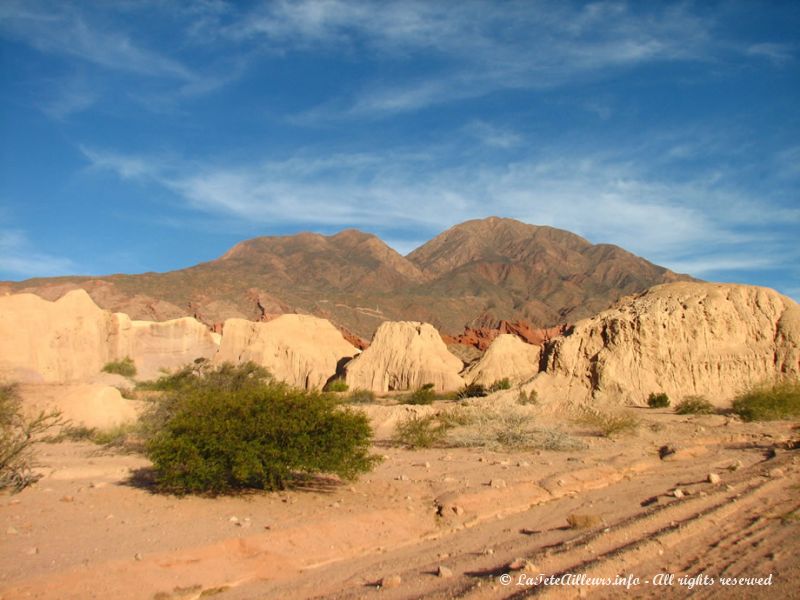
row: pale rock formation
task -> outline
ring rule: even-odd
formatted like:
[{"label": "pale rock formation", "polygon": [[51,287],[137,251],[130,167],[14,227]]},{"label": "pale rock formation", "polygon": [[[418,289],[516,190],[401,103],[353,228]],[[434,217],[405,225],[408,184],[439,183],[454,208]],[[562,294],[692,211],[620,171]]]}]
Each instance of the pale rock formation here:
[{"label": "pale rock formation", "polygon": [[209,331],[207,327],[194,318],[186,317],[162,322],[144,321],[133,321],[124,313],[113,314],[115,325],[115,332],[110,341],[112,355],[119,359],[131,356],[137,368],[137,379],[151,379],[160,376],[162,370],[172,371],[201,358],[212,359],[218,350],[220,335]]},{"label": "pale rock formation", "polygon": [[379,326],[369,347],[346,366],[346,381],[351,389],[367,389],[377,392],[416,389],[429,382],[438,391],[459,389],[465,383],[459,374],[464,364],[449,351],[436,329],[431,324],[415,322],[386,322]]},{"label": "pale rock formation", "polygon": [[540,347],[526,343],[514,334],[500,334],[492,342],[480,360],[475,363],[465,370],[463,376],[466,382],[489,386],[495,382],[507,378],[513,384],[524,382],[531,378],[539,369]]},{"label": "pale rock formation", "polygon": [[657,286],[638,296],[623,300],[614,308],[577,323],[572,332],[545,345],[545,367],[525,389],[536,389],[540,398],[579,403],[606,399],[615,402],[644,403],[650,392],[665,392],[676,402],[686,395],[700,394],[719,405],[728,404],[733,396],[750,385],[784,376],[800,376],[800,305],[772,289],[743,285],[682,282]]},{"label": "pale rock formation", "polygon": [[102,384],[42,384],[37,385],[22,385],[19,389],[24,411],[31,416],[41,411],[58,410],[63,418],[69,425],[105,429],[135,421],[143,408],[143,402],[124,399],[118,389]]},{"label": "pale rock formation", "polygon": [[230,362],[235,364],[251,361],[263,366],[277,379],[298,387],[309,389],[319,389],[336,374],[340,364],[356,355],[360,351],[345,340],[340,331],[327,320],[307,315],[285,314],[267,322],[259,323],[238,319],[229,319],[225,321],[220,349],[214,359],[215,364]]},{"label": "pale rock formation", "polygon": [[133,321],[123,313],[112,314],[98,307],[85,290],[79,289],[68,292],[57,301],[48,301],[32,294],[23,294],[0,296],[0,377],[12,381],[47,382],[65,382],[88,381],[94,378],[108,362],[129,357],[134,360],[140,378],[158,377],[161,369],[174,369],[199,358],[212,358],[219,344],[219,337],[193,318],[184,318],[163,322]]},{"label": "pale rock formation", "polygon": [[53,303],[32,294],[9,295],[0,297],[0,376],[10,380],[38,380],[48,382],[80,381],[97,373],[112,357],[108,343],[113,327],[111,314],[99,308],[84,290],[73,290]]}]

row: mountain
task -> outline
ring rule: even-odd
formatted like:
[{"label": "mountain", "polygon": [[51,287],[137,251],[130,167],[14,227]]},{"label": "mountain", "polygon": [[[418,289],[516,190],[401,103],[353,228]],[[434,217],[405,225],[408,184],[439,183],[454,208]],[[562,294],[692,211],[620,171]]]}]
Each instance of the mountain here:
[{"label": "mountain", "polygon": [[525,320],[543,328],[575,320],[603,310],[621,297],[647,289],[653,285],[692,278],[674,273],[612,245],[594,245],[570,232],[549,227],[529,225],[512,219],[492,217],[455,225],[404,258],[375,236],[352,229],[330,236],[308,233],[276,237],[259,237],[239,243],[216,260],[173,272],[95,277],[64,277],[0,283],[0,292],[32,292],[51,300],[71,289],[84,288],[102,308],[129,313],[133,318],[159,320],[191,315],[211,325],[233,316],[256,320],[288,312],[309,313],[330,319],[341,327],[368,339],[384,320],[416,320],[429,322],[445,333],[456,335],[466,327],[494,327],[499,322]]}]

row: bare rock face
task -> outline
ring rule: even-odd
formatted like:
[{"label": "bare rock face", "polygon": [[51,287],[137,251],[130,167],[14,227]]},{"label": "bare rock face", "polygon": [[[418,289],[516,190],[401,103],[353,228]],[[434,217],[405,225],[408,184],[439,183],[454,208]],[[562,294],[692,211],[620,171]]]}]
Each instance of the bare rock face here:
[{"label": "bare rock face", "polygon": [[159,376],[162,369],[171,370],[177,369],[199,358],[211,359],[216,354],[219,344],[219,335],[213,333],[203,324],[191,317],[186,317],[162,322],[144,321],[132,321],[125,313],[115,313],[113,317],[115,325],[115,332],[110,341],[112,354],[118,358],[131,357],[136,365],[138,378],[151,379]]},{"label": "bare rock face", "polygon": [[346,367],[346,381],[351,389],[366,389],[378,392],[415,389],[430,383],[439,391],[459,389],[465,383],[459,375],[464,363],[448,351],[436,328],[424,322],[398,322],[384,322],[379,326],[369,347]]},{"label": "bare rock face", "polygon": [[519,383],[529,380],[539,369],[540,347],[525,343],[514,334],[501,334],[495,338],[480,360],[468,368],[463,375],[464,379],[469,383],[475,383],[488,386],[495,382],[505,378],[509,379],[511,383]]},{"label": "bare rock face", "polygon": [[82,383],[78,384],[38,385],[21,385],[20,391],[25,409],[33,416],[40,410],[58,410],[64,419],[72,425],[80,425],[91,428],[105,429],[135,421],[143,409],[144,402],[124,399],[119,390],[114,387],[95,383],[89,384]]},{"label": "bare rock face", "polygon": [[68,292],[58,300],[51,302],[31,294],[0,296],[0,376],[8,380],[49,383],[87,381],[97,376],[106,363],[128,357],[133,359],[141,378],[157,377],[161,369],[174,369],[201,357],[210,358],[216,353],[219,338],[195,319],[183,318],[165,322],[133,321],[124,313],[112,314],[98,307],[85,290],[80,289]]},{"label": "bare rock face", "polygon": [[239,319],[229,319],[225,322],[219,351],[214,360],[217,364],[226,362],[239,363],[251,361],[263,366],[276,378],[297,387],[312,389],[322,388],[328,380],[336,374],[339,365],[359,352],[357,348],[345,340],[340,331],[327,320],[307,315],[285,314],[265,323],[257,323]]},{"label": "bare rock face", "polygon": [[545,367],[530,386],[546,398],[557,395],[574,403],[603,398],[643,403],[650,393],[664,391],[676,401],[689,394],[703,395],[721,406],[747,386],[784,375],[800,375],[800,306],[792,300],[768,288],[741,285],[682,282],[657,286],[638,296],[624,300],[614,308],[577,323],[573,331],[545,346]]},{"label": "bare rock face", "polygon": [[20,294],[0,297],[0,376],[13,380],[60,382],[83,380],[97,373],[112,356],[107,341],[113,330],[111,314],[99,308],[85,290],[73,290],[53,303],[32,294]]}]

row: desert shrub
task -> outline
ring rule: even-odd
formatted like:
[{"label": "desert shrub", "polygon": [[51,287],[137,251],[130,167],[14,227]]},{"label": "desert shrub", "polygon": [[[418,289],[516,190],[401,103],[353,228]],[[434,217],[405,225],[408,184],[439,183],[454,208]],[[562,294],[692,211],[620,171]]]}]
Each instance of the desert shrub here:
[{"label": "desert shrub", "polygon": [[489,388],[489,392],[494,392],[502,390],[506,390],[511,389],[512,385],[508,377],[498,380],[491,384]]},{"label": "desert shrub", "polygon": [[448,426],[446,444],[459,447],[483,447],[495,450],[521,449],[536,449],[556,451],[577,450],[586,447],[583,443],[563,432],[556,429],[539,427],[528,410],[512,405],[488,408],[482,407],[461,406],[457,409],[444,414],[440,417]]},{"label": "desert shrub", "polygon": [[64,423],[58,411],[40,412],[35,416],[27,417],[23,414],[20,398],[14,385],[2,384],[0,388],[0,490],[10,489],[14,491],[19,491],[37,480],[38,476],[32,470],[34,461],[33,448],[37,442],[44,441],[49,433],[55,428],[62,426]]},{"label": "desert shrub", "polygon": [[348,395],[346,399],[347,402],[353,404],[364,404],[371,403],[375,402],[376,397],[374,392],[370,390],[360,389],[356,389],[351,391]]},{"label": "desert shrub", "polygon": [[109,362],[102,367],[102,371],[108,373],[121,375],[127,377],[132,377],[136,375],[137,370],[133,360],[129,356],[121,360]]},{"label": "desert shrub", "polygon": [[170,392],[194,388],[199,388],[216,391],[227,391],[238,390],[244,387],[259,387],[265,382],[272,381],[272,377],[265,368],[251,361],[236,365],[228,362],[215,367],[205,359],[198,359],[193,364],[187,365],[173,373],[166,374],[154,381],[137,383],[137,389]]},{"label": "desert shrub", "polygon": [[739,415],[745,421],[779,420],[800,417],[800,380],[788,380],[770,384],[756,386],[735,398],[732,406],[733,412]]},{"label": "desert shrub", "polygon": [[433,383],[427,383],[411,393],[404,396],[401,399],[403,404],[422,405],[432,404],[436,397]]},{"label": "desert shrub", "polygon": [[520,388],[517,398],[517,403],[523,405],[538,405],[538,394],[536,390],[532,390],[528,393],[521,389]]},{"label": "desert shrub", "polygon": [[446,434],[448,428],[447,424],[440,421],[436,415],[419,416],[415,414],[401,421],[396,425],[393,440],[397,443],[409,449],[429,448],[442,443]]},{"label": "desert shrub", "polygon": [[591,427],[604,437],[610,438],[620,434],[630,434],[636,431],[640,425],[640,421],[631,415],[622,413],[610,413],[587,409],[580,414],[577,420],[578,423]]},{"label": "desert shrub", "polygon": [[366,416],[341,406],[327,394],[295,389],[265,377],[265,371],[252,365],[224,365],[216,369],[204,369],[190,377],[182,377],[178,388],[166,394],[145,418],[147,424],[145,449],[155,468],[157,485],[160,490],[173,493],[219,494],[244,489],[272,490],[285,488],[295,477],[325,472],[349,480],[372,468],[377,459],[369,454],[372,433]]},{"label": "desert shrub", "polygon": [[707,399],[702,396],[694,395],[684,397],[676,406],[674,410],[676,414],[684,415],[691,414],[714,414],[716,411],[715,407]]},{"label": "desert shrub", "polygon": [[456,398],[461,399],[477,397],[484,397],[488,395],[486,388],[482,384],[472,383],[466,385],[457,392]]},{"label": "desert shrub", "polygon": [[326,383],[324,387],[324,391],[331,392],[346,392],[348,389],[348,385],[344,379],[340,378],[335,378]]},{"label": "desert shrub", "polygon": [[647,403],[650,408],[665,408],[669,406],[670,402],[669,398],[667,394],[662,392],[663,393],[652,393],[648,396]]},{"label": "desert shrub", "polygon": [[575,529],[586,529],[598,526],[602,523],[602,519],[598,516],[593,514],[586,514],[572,513],[567,516],[567,522],[570,528]]}]

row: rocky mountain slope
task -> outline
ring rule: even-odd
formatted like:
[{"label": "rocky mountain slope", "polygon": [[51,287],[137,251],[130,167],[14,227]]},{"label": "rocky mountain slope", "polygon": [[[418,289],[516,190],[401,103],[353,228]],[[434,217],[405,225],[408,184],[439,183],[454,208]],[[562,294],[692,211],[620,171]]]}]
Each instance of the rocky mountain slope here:
[{"label": "rocky mountain slope", "polygon": [[459,335],[466,327],[494,327],[501,321],[529,321],[539,327],[548,327],[585,317],[605,308],[624,295],[640,292],[656,284],[688,279],[612,245],[595,245],[567,231],[493,217],[459,224],[404,257],[373,235],[349,229],[332,236],[304,233],[292,236],[254,238],[236,245],[219,259],[173,272],[95,277],[64,277],[0,283],[0,293],[32,292],[52,301],[71,289],[84,288],[101,308],[129,314],[133,319],[164,320],[191,315],[211,326],[235,317],[258,321],[282,313],[308,313],[329,319],[344,329],[369,339],[381,322],[388,320],[411,320],[431,323],[444,334]]}]

